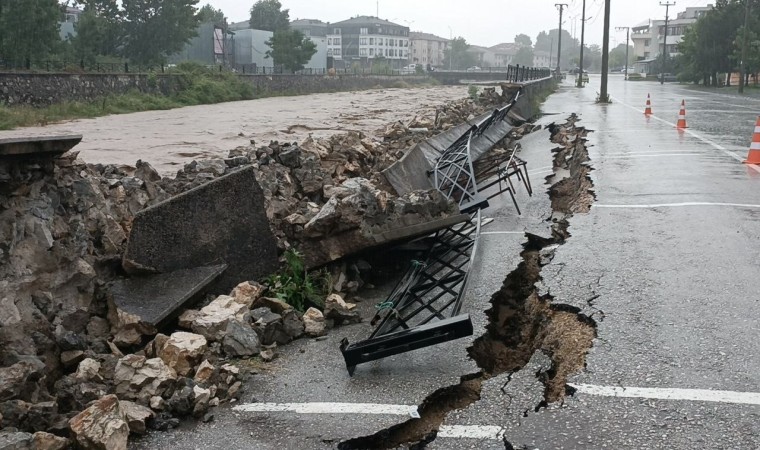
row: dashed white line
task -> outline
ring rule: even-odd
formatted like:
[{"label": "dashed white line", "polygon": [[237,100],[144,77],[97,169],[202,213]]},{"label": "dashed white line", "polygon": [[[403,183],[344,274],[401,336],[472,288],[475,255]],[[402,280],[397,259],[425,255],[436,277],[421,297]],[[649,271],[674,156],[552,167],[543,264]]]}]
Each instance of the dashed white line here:
[{"label": "dashed white line", "polygon": [[760,208],[760,204],[723,203],[715,202],[684,202],[680,203],[672,203],[650,204],[635,204],[631,205],[615,204],[596,204],[592,205],[592,208],[624,209],[628,208],[635,209],[649,209],[654,208],[677,207],[713,206],[735,207],[746,208]]},{"label": "dashed white line", "polygon": [[469,439],[492,440],[502,440],[504,436],[505,431],[504,427],[496,426],[468,425],[441,425],[437,434],[437,438],[462,438]]},{"label": "dashed white line", "polygon": [[760,405],[760,393],[714,390],[670,388],[650,388],[607,386],[602,386],[582,384],[570,384],[579,393],[597,396],[671,400],[694,401],[728,403],[739,404]]},{"label": "dashed white line", "polygon": [[302,414],[360,414],[393,415],[412,416],[417,415],[417,406],[384,404],[364,403],[311,402],[313,403],[255,403],[238,405],[232,410],[243,412],[292,412]]},{"label": "dashed white line", "polygon": [[[688,129],[682,131],[711,146],[723,152],[729,156],[740,162],[744,162],[745,158],[729,150],[723,146]],[[628,108],[643,114],[643,111],[634,106],[628,104],[617,98],[613,98],[613,100]],[[676,123],[669,122],[654,115],[648,116],[672,127],[676,127]],[[746,166],[760,173],[760,167],[756,165],[748,165]]]}]

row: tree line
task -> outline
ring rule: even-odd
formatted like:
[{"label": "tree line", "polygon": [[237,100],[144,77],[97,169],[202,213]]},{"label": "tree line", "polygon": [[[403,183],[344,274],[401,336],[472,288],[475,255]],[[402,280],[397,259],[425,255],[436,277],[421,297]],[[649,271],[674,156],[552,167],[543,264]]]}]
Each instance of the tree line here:
[{"label": "tree line", "polygon": [[[19,61],[48,59],[78,61],[87,63],[125,61],[143,65],[164,64],[169,56],[179,52],[195,36],[201,23],[213,23],[225,29],[228,24],[223,12],[208,4],[198,9],[199,0],[71,0],[61,3],[57,0],[0,0],[0,61]],[[297,30],[290,29],[289,10],[283,10],[279,0],[259,0],[251,8],[250,24],[252,28],[273,31],[273,37],[266,43],[273,49],[266,54],[276,63],[292,70],[300,70],[316,51],[316,45]],[[67,7],[81,8],[82,12],[74,26],[76,33],[64,39],[60,36],[60,23],[66,21]]]},{"label": "tree line", "polygon": [[716,0],[714,8],[703,15],[685,32],[683,40],[678,47],[680,54],[672,63],[673,71],[679,74],[679,80],[703,84],[707,86],[718,86],[721,74],[738,72],[741,61],[741,51],[744,38],[744,29],[746,7],[749,6],[747,42],[746,74],[755,74],[760,72],[760,0]]}]

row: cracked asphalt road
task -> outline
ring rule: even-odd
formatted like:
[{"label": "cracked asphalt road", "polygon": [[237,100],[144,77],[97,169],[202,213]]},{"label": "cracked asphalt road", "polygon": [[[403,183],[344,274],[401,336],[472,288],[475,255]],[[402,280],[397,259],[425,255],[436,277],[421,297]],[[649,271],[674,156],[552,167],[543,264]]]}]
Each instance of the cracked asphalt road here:
[{"label": "cracked asphalt road", "polygon": [[[638,83],[611,76],[612,105],[594,105],[599,79],[592,77],[589,87],[578,90],[568,82],[544,105],[544,111],[558,114],[541,120],[562,122],[571,113],[580,114],[580,125],[596,131],[588,136],[596,202],[589,214],[576,214],[570,221],[571,238],[558,249],[551,264],[543,268],[541,290],[552,293],[555,303],[574,305],[596,320],[598,336],[587,358],[587,370],[571,378],[572,384],[632,388],[657,388],[666,395],[672,388],[760,393],[760,288],[755,280],[760,272],[760,173],[741,164],[731,153],[745,157],[760,101],[668,84]],[[760,406],[713,401],[607,397],[580,393],[535,412],[544,386],[533,375],[548,365],[545,356],[538,354],[506,384],[507,374],[486,381],[480,400],[464,410],[450,412],[443,425],[502,427],[498,438],[469,439],[438,437],[427,448],[505,448],[501,436],[515,447],[548,449],[633,448],[760,448]],[[322,341],[302,341],[287,347],[272,369],[249,380],[243,402],[351,402],[416,405],[436,389],[458,383],[460,376],[478,371],[466,353],[470,338],[360,366],[354,379],[347,376],[337,345],[344,335],[353,341],[369,333],[367,324],[341,328]],[[131,448],[236,448],[275,449],[334,448],[340,440],[371,434],[408,418],[404,416],[273,413],[238,413],[226,407],[217,409],[215,422],[147,436]],[[496,219],[484,232],[466,305],[476,325],[475,339],[483,331],[488,300],[518,263],[525,230],[545,236],[551,210],[542,180],[552,165],[547,133],[543,131],[525,138],[521,157],[529,162],[535,194],[531,199],[518,187],[522,216],[517,218],[508,199],[497,203],[485,214]],[[686,99],[689,132],[674,130],[681,99]],[[651,93],[655,116],[648,119],[642,114],[647,92]],[[372,298],[361,305],[371,315]]]}]

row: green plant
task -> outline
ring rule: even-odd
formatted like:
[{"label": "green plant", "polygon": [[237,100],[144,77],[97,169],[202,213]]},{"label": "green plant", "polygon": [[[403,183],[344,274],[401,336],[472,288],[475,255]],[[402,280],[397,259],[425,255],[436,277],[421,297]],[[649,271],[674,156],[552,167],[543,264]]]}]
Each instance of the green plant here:
[{"label": "green plant", "polygon": [[305,268],[302,255],[296,249],[291,249],[285,252],[285,268],[281,273],[270,276],[266,281],[268,288],[274,293],[276,297],[292,306],[299,312],[303,312],[310,306],[324,307],[324,299],[328,295],[330,283],[329,276],[326,272],[319,272],[311,275]]},{"label": "green plant", "polygon": [[472,101],[478,101],[479,88],[478,87],[473,85],[469,85],[468,88],[468,95]]}]

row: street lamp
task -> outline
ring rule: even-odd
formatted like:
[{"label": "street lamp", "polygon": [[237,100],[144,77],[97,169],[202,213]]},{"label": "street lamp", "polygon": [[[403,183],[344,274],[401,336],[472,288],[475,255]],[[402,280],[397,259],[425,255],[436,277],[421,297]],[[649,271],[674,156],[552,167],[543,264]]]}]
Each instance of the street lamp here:
[{"label": "street lamp", "polygon": [[449,71],[452,71],[453,49],[452,43],[453,41],[453,33],[452,28],[448,25],[449,32],[450,30],[449,50]]}]

